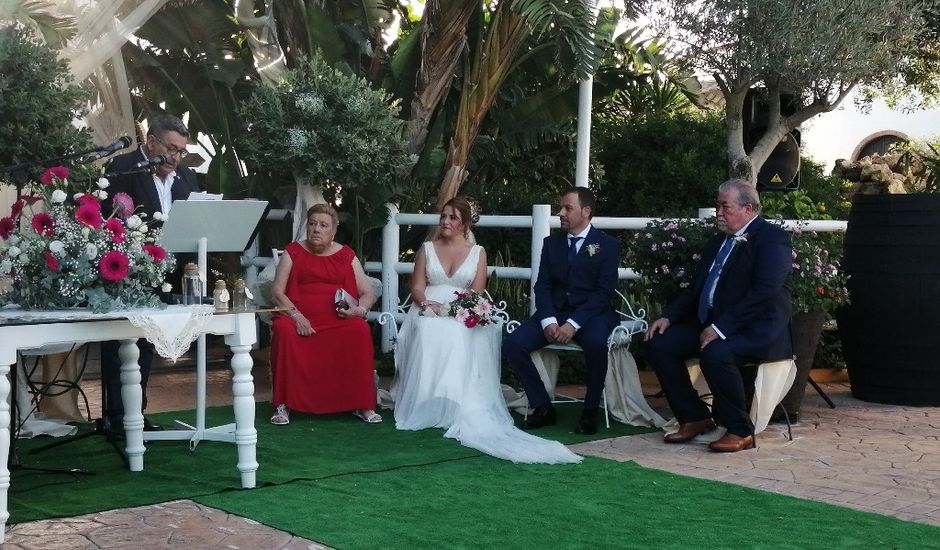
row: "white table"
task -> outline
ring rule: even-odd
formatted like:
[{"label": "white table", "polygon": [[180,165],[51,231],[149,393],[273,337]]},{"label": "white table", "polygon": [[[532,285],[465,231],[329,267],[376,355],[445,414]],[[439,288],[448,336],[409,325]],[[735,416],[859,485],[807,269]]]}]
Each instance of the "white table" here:
[{"label": "white table", "polygon": [[[10,482],[8,459],[10,440],[10,368],[16,361],[18,350],[37,348],[51,344],[82,343],[110,340],[120,340],[122,399],[125,411],[124,422],[126,441],[126,453],[131,471],[143,471],[144,442],[141,379],[138,362],[139,352],[135,342],[145,334],[117,312],[82,320],[66,319],[59,312],[45,312],[30,312],[29,320],[0,317],[0,544],[5,539],[5,526],[9,516],[7,499]],[[255,488],[258,465],[256,458],[257,432],[254,425],[255,408],[253,379],[251,373],[253,362],[249,352],[256,339],[255,312],[250,312],[214,314],[201,332],[206,334],[223,335],[233,354],[231,365],[233,372],[233,405],[235,420],[234,441],[237,447],[237,468],[240,473],[242,488]]]}]

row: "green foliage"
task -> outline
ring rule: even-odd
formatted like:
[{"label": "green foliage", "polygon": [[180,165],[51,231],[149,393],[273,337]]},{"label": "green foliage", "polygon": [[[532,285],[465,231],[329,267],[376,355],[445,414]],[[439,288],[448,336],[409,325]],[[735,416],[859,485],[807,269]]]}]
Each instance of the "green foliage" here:
[{"label": "green foliage", "polygon": [[598,159],[604,168],[606,183],[598,194],[606,206],[606,215],[663,217],[678,216],[696,216],[698,207],[713,204],[718,183],[725,179],[725,154],[724,129],[720,116],[716,113],[699,114],[683,112],[636,120],[603,121],[598,127]]},{"label": "green foliage", "polygon": [[[55,52],[41,43],[22,27],[0,27],[0,122],[0,167],[60,156],[91,147],[90,135],[87,129],[76,129],[71,120],[84,117],[89,91],[71,83],[67,65],[58,59]],[[46,166],[38,166],[22,175],[24,179],[35,179]],[[0,174],[3,179],[8,174]]]},{"label": "green foliage", "polygon": [[244,126],[239,141],[240,150],[253,171],[266,172],[285,179],[295,176],[316,185],[321,185],[335,204],[340,205],[351,223],[359,245],[365,233],[383,224],[385,217],[384,203],[402,193],[400,177],[416,160],[406,153],[406,144],[401,137],[402,121],[397,117],[398,107],[384,92],[370,89],[366,81],[330,67],[321,58],[313,57],[298,69],[289,71],[276,87],[258,85],[248,99],[241,104],[239,110]]},{"label": "green foliage", "polygon": [[846,276],[841,270],[840,262],[842,251],[843,237],[842,233],[818,233],[810,231],[795,230],[792,235],[793,259],[793,295],[792,299],[794,312],[824,311],[831,312],[836,308],[848,302],[848,291],[846,287]]}]

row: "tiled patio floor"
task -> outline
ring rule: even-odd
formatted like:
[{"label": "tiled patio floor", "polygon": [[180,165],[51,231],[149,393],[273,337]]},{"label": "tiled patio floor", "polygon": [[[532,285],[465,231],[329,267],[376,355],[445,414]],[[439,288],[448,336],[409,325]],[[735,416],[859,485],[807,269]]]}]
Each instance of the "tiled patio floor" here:
[{"label": "tiled patio floor", "polygon": [[[793,427],[794,441],[784,438],[785,427],[773,425],[758,437],[758,448],[730,455],[710,453],[701,445],[664,445],[661,433],[596,441],[573,447],[576,452],[618,460],[634,460],[641,465],[700,478],[718,480],[940,526],[940,407],[920,408],[871,404],[852,399],[847,383],[823,384],[838,407],[830,410],[810,388],[799,425]],[[327,548],[314,542],[298,538],[248,520],[183,500],[159,505],[105,512],[73,518],[26,523],[8,527],[6,548],[129,548],[286,549]],[[192,373],[175,371],[153,375],[149,395],[151,412],[192,408],[192,398],[177,389],[192,386]],[[208,404],[229,404],[229,375],[225,369],[209,373]],[[270,399],[270,385],[264,363],[255,368],[257,400]],[[93,410],[97,410],[97,381],[86,383]],[[659,390],[651,383],[643,387],[649,395]],[[654,407],[662,407],[662,400],[652,400]]]}]

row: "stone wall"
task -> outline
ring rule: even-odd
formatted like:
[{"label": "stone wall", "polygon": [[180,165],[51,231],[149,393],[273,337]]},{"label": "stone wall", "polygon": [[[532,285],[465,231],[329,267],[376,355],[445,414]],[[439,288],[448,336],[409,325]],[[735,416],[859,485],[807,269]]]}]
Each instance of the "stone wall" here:
[{"label": "stone wall", "polygon": [[875,154],[853,161],[843,159],[836,161],[833,171],[833,175],[839,176],[855,184],[852,193],[875,194],[900,194],[924,190],[927,170],[921,157],[913,153],[892,153],[884,155]]}]

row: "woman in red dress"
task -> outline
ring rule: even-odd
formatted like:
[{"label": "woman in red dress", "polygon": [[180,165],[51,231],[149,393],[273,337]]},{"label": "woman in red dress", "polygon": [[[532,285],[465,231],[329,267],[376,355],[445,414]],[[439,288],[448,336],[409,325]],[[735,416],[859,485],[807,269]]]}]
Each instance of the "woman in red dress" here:
[{"label": "woman in red dress", "polygon": [[[375,412],[374,355],[370,329],[364,318],[376,299],[372,286],[354,252],[349,247],[333,242],[338,226],[338,215],[330,205],[318,204],[307,211],[307,239],[288,244],[278,265],[272,287],[272,299],[276,305],[288,309],[273,320],[272,357],[274,415],[270,418],[273,424],[288,424],[290,410],[312,413],[331,413],[350,411],[365,422],[376,423],[383,419]],[[343,308],[337,307],[334,299],[337,289],[342,289],[358,300],[358,304]]]}]

